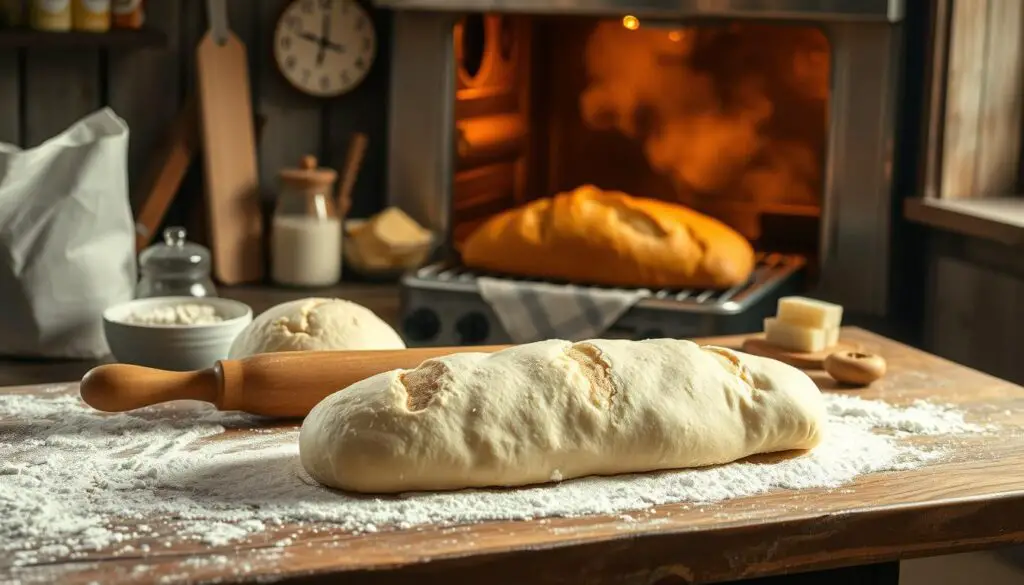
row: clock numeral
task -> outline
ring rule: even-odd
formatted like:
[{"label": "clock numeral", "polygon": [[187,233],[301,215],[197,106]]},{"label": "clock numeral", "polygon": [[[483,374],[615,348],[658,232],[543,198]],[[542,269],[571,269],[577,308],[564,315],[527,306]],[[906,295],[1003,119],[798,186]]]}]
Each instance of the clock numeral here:
[{"label": "clock numeral", "polygon": [[372,39],[369,37],[363,37],[362,42],[362,49],[365,51],[369,51],[372,47]]},{"label": "clock numeral", "polygon": [[321,10],[329,12],[331,7],[332,1],[333,0],[318,0],[318,3]]},{"label": "clock numeral", "polygon": [[303,69],[302,72],[302,83],[307,83],[312,72],[308,69]]},{"label": "clock numeral", "polygon": [[286,18],[286,26],[290,29],[296,32],[302,32],[302,22],[299,16],[291,15]]},{"label": "clock numeral", "polygon": [[358,57],[355,61],[354,64],[357,69],[361,70],[365,69],[365,63],[362,57]]},{"label": "clock numeral", "polygon": [[341,13],[342,15],[346,15],[349,13],[350,9],[351,0],[342,0],[341,7]]},{"label": "clock numeral", "polygon": [[315,7],[313,0],[307,0],[302,3],[302,11],[307,14],[313,14]]},{"label": "clock numeral", "polygon": [[292,42],[292,37],[288,36],[281,36],[279,44],[282,49],[287,50],[291,48]]},{"label": "clock numeral", "polygon": [[350,84],[350,78],[347,71],[342,71],[340,74],[340,79],[342,83],[346,86]]},{"label": "clock numeral", "polygon": [[320,77],[319,82],[320,88],[325,91],[329,89],[331,84],[330,83],[330,78],[325,75]]},{"label": "clock numeral", "polygon": [[288,55],[285,59],[284,64],[286,68],[290,70],[295,68],[297,64],[296,57],[293,55]]},{"label": "clock numeral", "polygon": [[365,16],[361,15],[357,18],[354,26],[354,30],[358,31],[362,31],[367,25],[367,21]]}]

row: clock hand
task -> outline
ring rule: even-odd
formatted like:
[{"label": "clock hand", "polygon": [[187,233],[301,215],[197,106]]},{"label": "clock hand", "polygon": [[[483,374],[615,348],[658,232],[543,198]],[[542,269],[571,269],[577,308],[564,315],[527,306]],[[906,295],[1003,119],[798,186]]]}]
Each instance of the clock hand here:
[{"label": "clock hand", "polygon": [[330,37],[330,16],[325,14],[322,19],[322,35],[319,41],[319,49],[317,55],[317,66],[322,65],[326,55],[326,50]]},{"label": "clock hand", "polygon": [[331,42],[325,42],[324,45],[326,49],[329,49],[338,53],[345,53],[345,46],[343,45]]},{"label": "clock hand", "polygon": [[310,33],[304,32],[296,34],[298,37],[309,41],[314,42],[319,44],[322,40],[320,38]]}]

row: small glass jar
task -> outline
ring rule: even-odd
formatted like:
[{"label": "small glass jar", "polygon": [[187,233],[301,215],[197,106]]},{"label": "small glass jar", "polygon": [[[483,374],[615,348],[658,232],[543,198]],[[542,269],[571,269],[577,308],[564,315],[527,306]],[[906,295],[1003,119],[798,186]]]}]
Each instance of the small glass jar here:
[{"label": "small glass jar", "polygon": [[342,266],[342,224],[332,189],[337,173],[329,168],[319,168],[315,156],[305,156],[299,168],[280,170],[281,187],[271,225],[271,276],[276,283],[295,287],[323,287],[339,282]]},{"label": "small glass jar", "polygon": [[167,227],[163,233],[164,242],[152,245],[141,252],[139,258],[141,277],[136,288],[136,298],[172,296],[212,297],[218,296],[211,275],[211,257],[208,249],[198,244],[186,241],[186,230],[182,227]]}]

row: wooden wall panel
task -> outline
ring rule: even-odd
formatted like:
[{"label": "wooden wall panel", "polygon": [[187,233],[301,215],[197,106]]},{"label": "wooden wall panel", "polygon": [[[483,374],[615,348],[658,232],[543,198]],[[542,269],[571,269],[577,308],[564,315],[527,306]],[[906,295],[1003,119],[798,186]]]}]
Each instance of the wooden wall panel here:
[{"label": "wooden wall panel", "polygon": [[297,165],[304,154],[314,154],[322,159],[321,140],[321,116],[323,105],[322,101],[298,92],[283,77],[277,69],[273,59],[272,46],[274,30],[278,19],[290,0],[260,0],[260,29],[257,35],[261,60],[253,69],[258,72],[259,97],[256,104],[256,110],[265,120],[260,145],[259,160],[261,185],[265,193],[274,194],[278,191],[278,171],[284,167]]},{"label": "wooden wall panel", "polygon": [[1024,36],[1024,2],[992,1],[989,12],[986,39],[986,70],[984,101],[979,128],[980,141],[977,162],[976,190],[982,195],[1001,196],[1016,192],[1019,173],[1022,109],[1024,105],[1024,60],[1022,54]]},{"label": "wooden wall panel", "polygon": [[136,200],[140,195],[135,188],[160,142],[167,133],[167,126],[181,107],[181,80],[178,73],[184,53],[180,51],[179,33],[181,10],[177,3],[155,2],[146,7],[151,26],[164,32],[168,38],[168,46],[123,52],[111,52],[107,59],[107,104],[127,122],[130,131],[129,154],[129,183],[132,187],[133,207],[142,203]]},{"label": "wooden wall panel", "polygon": [[24,135],[22,141],[24,146],[33,147],[61,132],[77,120],[101,107],[103,103],[100,72],[100,51],[92,49],[59,50],[43,49],[26,50],[26,64],[22,83],[24,111]]},{"label": "wooden wall panel", "polygon": [[934,233],[929,239],[928,266],[928,280],[925,297],[924,348],[954,361],[1018,383],[1024,383],[1024,363],[1019,349],[1024,346],[1024,329],[1020,325],[1024,320],[1024,258],[1015,247],[980,239],[963,237],[952,234]]},{"label": "wooden wall panel", "polygon": [[[167,34],[167,46],[140,49],[92,50],[71,49],[0,51],[0,140],[32,147],[60,132],[79,118],[107,104],[128,123],[131,133],[129,159],[130,183],[135,188],[186,96],[195,91],[195,48],[206,29],[206,0],[156,1],[147,5],[147,24]],[[295,165],[303,154],[316,154],[324,165],[341,167],[351,134],[359,130],[369,135],[369,147],[353,197],[353,216],[362,217],[377,211],[384,205],[390,14],[361,1],[374,20],[378,36],[378,54],[369,76],[350,93],[330,100],[308,97],[291,86],[278,71],[272,55],[273,32],[280,14],[291,0],[227,0],[230,28],[247,45],[255,113],[265,121],[258,145],[261,185],[268,208],[278,193],[278,172],[282,167]],[[166,218],[170,222],[186,225],[196,240],[202,241],[202,169],[196,158]]]},{"label": "wooden wall panel", "polygon": [[341,171],[352,134],[356,132],[365,133],[369,138],[362,169],[353,190],[353,204],[351,212],[354,216],[364,216],[376,211],[376,204],[383,200],[386,189],[384,173],[386,158],[387,91],[389,78],[390,44],[391,19],[389,11],[377,10],[364,4],[374,22],[377,39],[377,54],[371,68],[363,82],[349,93],[325,102],[322,129],[322,141],[325,164]]},{"label": "wooden wall panel", "polygon": [[939,195],[943,198],[977,198],[1010,195],[1017,190],[1021,144],[1021,115],[1024,108],[1024,95],[1021,90],[1024,85],[1024,4],[1002,0],[953,0],[950,23],[950,45],[946,76],[946,91]]},{"label": "wooden wall panel", "polygon": [[17,145],[21,143],[19,114],[20,94],[18,52],[10,51],[8,52],[0,53],[0,142],[4,142]]},{"label": "wooden wall panel", "polygon": [[1020,359],[1019,348],[1024,346],[1024,330],[1019,326],[1024,318],[1024,280],[1008,274],[996,271],[953,257],[940,256],[934,259],[931,292],[932,300],[929,305],[926,336],[930,350],[946,358],[1018,383],[1024,382],[1024,362]]}]

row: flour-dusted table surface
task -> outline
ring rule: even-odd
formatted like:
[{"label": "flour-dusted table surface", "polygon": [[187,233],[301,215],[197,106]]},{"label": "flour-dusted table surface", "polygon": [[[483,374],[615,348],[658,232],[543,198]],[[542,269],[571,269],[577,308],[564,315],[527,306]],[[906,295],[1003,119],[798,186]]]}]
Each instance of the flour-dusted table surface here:
[{"label": "flour-dusted table surface", "polygon": [[[681,504],[660,505],[640,515],[613,515],[487,523],[449,527],[381,528],[376,533],[353,535],[331,525],[276,526],[226,545],[211,545],[164,536],[138,539],[84,554],[70,553],[15,566],[13,559],[0,558],[0,583],[7,577],[26,582],[189,582],[241,580],[366,583],[532,583],[677,583],[725,581],[870,564],[861,572],[832,573],[829,584],[895,583],[894,560],[1024,543],[1024,389],[858,329],[846,329],[843,336],[887,357],[890,373],[869,389],[842,392],[905,406],[918,400],[957,405],[969,422],[992,426],[989,432],[953,436],[913,437],[917,445],[942,449],[942,458],[914,469],[860,475],[837,489],[782,490],[705,505]],[[267,429],[234,429],[226,432],[255,441],[268,434]],[[0,420],[0,435],[18,436],[19,420]],[[42,386],[0,389],[0,394],[44,392]],[[809,372],[824,390],[837,390],[822,372]],[[738,348],[742,337],[703,340]],[[168,520],[156,517],[138,520],[158,530]],[[74,393],[70,386],[45,393]]]}]

